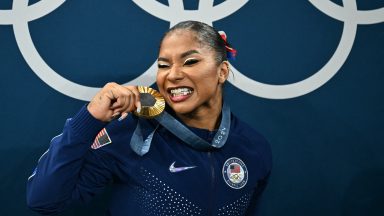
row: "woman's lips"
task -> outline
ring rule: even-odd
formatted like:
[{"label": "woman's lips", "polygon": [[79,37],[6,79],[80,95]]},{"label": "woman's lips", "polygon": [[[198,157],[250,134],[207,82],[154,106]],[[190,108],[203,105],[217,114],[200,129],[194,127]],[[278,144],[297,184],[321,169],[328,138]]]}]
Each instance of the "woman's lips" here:
[{"label": "woman's lips", "polygon": [[179,87],[177,88],[172,88],[168,89],[168,92],[170,96],[171,101],[174,102],[181,102],[186,100],[192,95],[193,91],[193,89],[188,87]]}]

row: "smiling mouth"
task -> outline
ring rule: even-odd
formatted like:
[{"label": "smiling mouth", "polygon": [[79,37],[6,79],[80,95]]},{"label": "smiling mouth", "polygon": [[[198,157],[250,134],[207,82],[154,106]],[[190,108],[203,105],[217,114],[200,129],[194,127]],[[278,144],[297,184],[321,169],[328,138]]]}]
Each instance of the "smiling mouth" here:
[{"label": "smiling mouth", "polygon": [[168,89],[168,93],[169,93],[171,97],[170,97],[172,101],[182,101],[186,99],[193,93],[193,89],[188,87],[179,87],[177,88],[172,88]]},{"label": "smiling mouth", "polygon": [[176,88],[169,90],[169,94],[170,92],[173,97],[179,96],[183,96],[187,95],[192,94],[193,90],[193,89],[185,87],[181,87],[183,88]]}]

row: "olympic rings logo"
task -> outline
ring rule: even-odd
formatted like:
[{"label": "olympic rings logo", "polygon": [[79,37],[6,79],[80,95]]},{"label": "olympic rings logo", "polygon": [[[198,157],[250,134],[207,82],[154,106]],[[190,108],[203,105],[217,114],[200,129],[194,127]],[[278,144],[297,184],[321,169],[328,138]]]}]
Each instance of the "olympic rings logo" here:
[{"label": "olympic rings logo", "polygon": [[[344,23],[342,34],[339,44],[335,52],[325,65],[311,76],[295,83],[280,85],[274,85],[262,83],[249,78],[233,67],[234,77],[229,80],[236,87],[252,95],[265,98],[274,99],[287,99],[301,96],[313,91],[320,87],[331,79],[343,65],[351,51],[355,38],[358,24],[363,25],[384,22],[384,7],[377,9],[361,11],[357,9],[356,0],[343,0],[343,6],[340,6],[330,1],[318,0],[308,0],[312,5],[325,14]],[[17,44],[25,60],[35,74],[47,84],[56,90],[70,97],[87,101],[100,89],[81,85],[66,79],[50,68],[38,52],[32,41],[31,35],[28,26],[28,22],[38,19],[52,12],[65,2],[65,0],[42,0],[32,5],[28,6],[28,0],[14,0],[13,5],[11,10],[0,10],[0,25],[12,25],[13,27]],[[248,2],[248,0],[227,0],[218,5],[214,6],[214,0],[199,1],[199,5],[198,10],[184,10],[183,1],[177,0],[169,0],[169,6],[164,5],[157,1],[145,1],[133,0],[134,3],[144,10],[156,17],[170,22],[170,27],[183,20],[196,20],[205,22],[211,25],[214,21],[222,19],[230,15],[238,10]],[[124,84],[127,85],[135,85],[139,84],[148,86],[154,83],[156,74],[156,61],[146,71],[136,78]]]}]

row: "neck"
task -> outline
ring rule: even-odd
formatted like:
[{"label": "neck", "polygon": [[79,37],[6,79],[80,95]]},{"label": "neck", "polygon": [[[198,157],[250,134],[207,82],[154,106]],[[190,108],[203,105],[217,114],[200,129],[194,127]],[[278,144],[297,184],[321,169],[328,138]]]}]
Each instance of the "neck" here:
[{"label": "neck", "polygon": [[197,128],[206,129],[212,131],[218,128],[221,120],[220,118],[222,109],[222,101],[220,97],[220,100],[218,100],[213,103],[203,104],[199,109],[187,114],[176,114],[186,125]]}]

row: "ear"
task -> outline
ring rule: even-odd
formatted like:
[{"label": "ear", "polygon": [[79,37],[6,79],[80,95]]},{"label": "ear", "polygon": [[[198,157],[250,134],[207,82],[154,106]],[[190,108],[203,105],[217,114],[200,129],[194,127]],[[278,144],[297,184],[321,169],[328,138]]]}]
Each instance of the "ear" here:
[{"label": "ear", "polygon": [[218,80],[220,84],[223,84],[227,79],[229,75],[229,62],[227,61],[223,61],[220,65],[218,71],[218,78],[219,78]]}]

